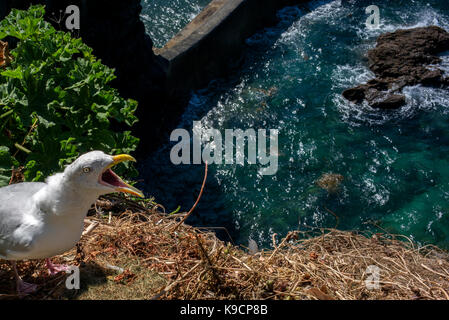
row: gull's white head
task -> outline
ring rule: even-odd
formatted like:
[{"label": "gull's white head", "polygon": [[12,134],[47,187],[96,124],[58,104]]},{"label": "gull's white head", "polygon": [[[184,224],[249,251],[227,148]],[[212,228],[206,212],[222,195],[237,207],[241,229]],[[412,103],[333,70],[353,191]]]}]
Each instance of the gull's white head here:
[{"label": "gull's white head", "polygon": [[143,193],[139,190],[127,184],[116,174],[112,171],[112,167],[124,161],[136,161],[132,156],[124,154],[115,156],[108,155],[101,151],[93,151],[83,155],[78,158],[64,170],[62,178],[64,182],[69,184],[73,187],[78,189],[87,190],[97,194],[105,194],[117,192],[122,192],[131,194],[140,197],[144,197]]}]

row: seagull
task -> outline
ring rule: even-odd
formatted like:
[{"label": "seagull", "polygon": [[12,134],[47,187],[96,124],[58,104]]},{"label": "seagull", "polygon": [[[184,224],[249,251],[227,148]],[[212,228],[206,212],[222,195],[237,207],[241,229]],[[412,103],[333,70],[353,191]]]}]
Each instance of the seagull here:
[{"label": "seagull", "polygon": [[80,156],[61,173],[55,174],[47,178],[45,182],[24,182],[0,188],[0,259],[11,261],[14,271],[19,295],[28,294],[36,291],[37,286],[23,281],[19,275],[16,265],[16,260],[31,259],[46,259],[46,265],[51,275],[68,270],[68,266],[54,264],[50,261],[51,257],[61,254],[73,248],[80,239],[84,228],[84,220],[88,211],[100,195],[118,192],[128,193],[140,197],[145,197],[141,191],[125,183],[111,168],[116,165],[125,161],[136,161],[131,155],[123,154],[114,156],[108,155],[101,151],[93,151]]}]

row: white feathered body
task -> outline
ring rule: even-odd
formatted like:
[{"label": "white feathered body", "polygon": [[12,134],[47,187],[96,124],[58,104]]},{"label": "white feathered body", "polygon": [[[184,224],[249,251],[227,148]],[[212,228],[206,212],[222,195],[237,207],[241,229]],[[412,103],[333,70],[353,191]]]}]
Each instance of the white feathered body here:
[{"label": "white feathered body", "polygon": [[[76,189],[64,184],[61,173],[51,177],[44,183],[23,183],[3,188],[0,197],[0,259],[14,260],[47,258],[64,253],[74,247],[81,237],[84,225],[84,219],[90,207],[98,199],[99,194],[83,190],[82,194]],[[9,203],[2,207],[2,203]]]}]

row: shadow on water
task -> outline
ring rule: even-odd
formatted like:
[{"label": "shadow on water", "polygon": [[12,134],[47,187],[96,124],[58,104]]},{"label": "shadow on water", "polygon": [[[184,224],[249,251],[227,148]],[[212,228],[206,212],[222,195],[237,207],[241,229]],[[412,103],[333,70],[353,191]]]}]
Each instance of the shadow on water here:
[{"label": "shadow on water", "polygon": [[[277,40],[302,16],[310,11],[313,7],[294,6],[285,8],[278,12],[278,22],[276,26],[265,28],[248,39],[242,64],[239,70],[224,78],[211,81],[208,87],[193,93],[187,109],[178,127],[185,129],[192,135],[192,122],[200,120],[219,103],[220,97],[242,81],[243,71],[256,70],[263,67],[266,62],[268,55],[273,55],[273,47]],[[195,202],[200,190],[204,173],[204,165],[187,164],[175,165],[170,162],[170,149],[178,142],[169,142],[147,158],[141,165],[139,171],[144,182],[140,186],[149,195],[154,196],[157,202],[165,206],[167,212],[171,212],[180,207],[180,211],[188,211]],[[210,165],[205,189],[200,202],[196,208],[194,213],[186,222],[192,225],[212,228],[222,240],[229,241],[230,236],[235,242],[239,237],[239,230],[232,207],[227,201],[225,196],[226,192],[215,175],[218,170],[215,165]],[[331,2],[332,1],[320,1],[319,5]],[[203,103],[205,98],[208,103]],[[226,128],[216,128],[222,130]],[[274,54],[283,54],[276,52]],[[246,130],[243,126],[241,129]]]}]

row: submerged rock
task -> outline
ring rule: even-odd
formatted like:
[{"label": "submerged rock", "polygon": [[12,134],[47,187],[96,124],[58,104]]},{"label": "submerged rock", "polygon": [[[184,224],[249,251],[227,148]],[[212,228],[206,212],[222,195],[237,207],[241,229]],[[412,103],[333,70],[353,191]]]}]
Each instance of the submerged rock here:
[{"label": "submerged rock", "polygon": [[333,193],[337,192],[340,185],[344,178],[341,174],[329,173],[324,173],[316,182],[317,185],[330,193]]},{"label": "submerged rock", "polygon": [[371,107],[385,109],[396,109],[405,104],[405,96],[401,94],[402,88],[406,86],[421,84],[426,86],[441,87],[449,85],[449,80],[436,65],[442,61],[436,54],[449,50],[449,33],[437,26],[431,26],[402,30],[384,34],[378,37],[376,47],[368,51],[369,67],[375,74],[376,78],[356,87],[344,91],[343,95],[346,99],[355,103],[360,103],[366,100]]}]

